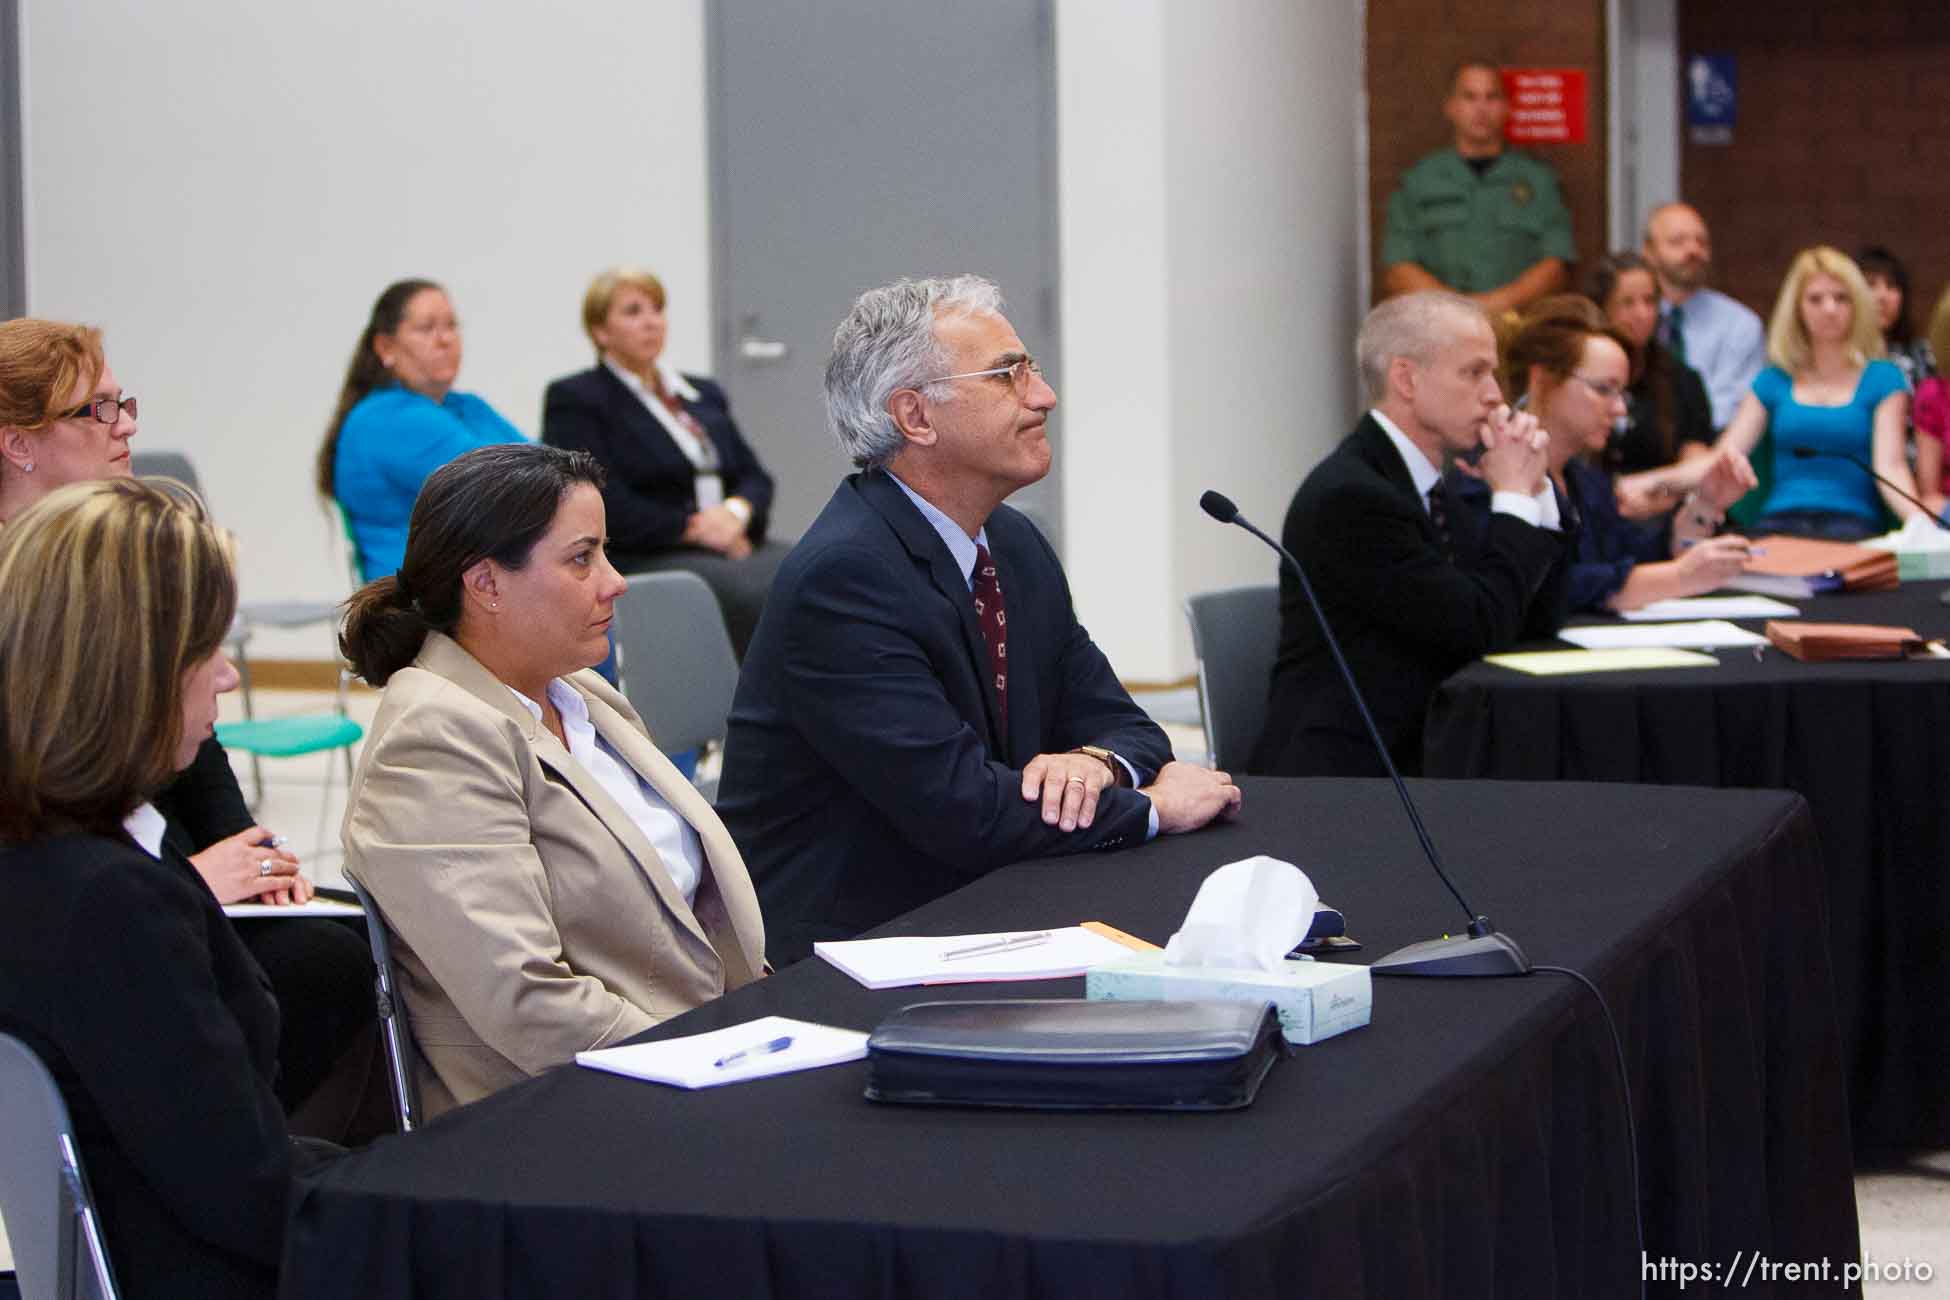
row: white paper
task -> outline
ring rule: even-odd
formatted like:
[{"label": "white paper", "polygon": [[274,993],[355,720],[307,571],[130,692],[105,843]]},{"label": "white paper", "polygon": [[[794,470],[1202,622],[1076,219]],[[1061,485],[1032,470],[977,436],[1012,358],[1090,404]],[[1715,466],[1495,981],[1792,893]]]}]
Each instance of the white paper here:
[{"label": "white paper", "polygon": [[[579,1052],[574,1059],[580,1066],[689,1089],[706,1088],[816,1068],[865,1058],[867,1033],[772,1016],[715,1031],[675,1039]],[[788,1035],[794,1041],[782,1051],[747,1056],[731,1065],[719,1067],[716,1062],[743,1049],[754,1048]]]},{"label": "white paper", "polygon": [[1166,948],[1165,963],[1171,966],[1268,971],[1278,970],[1287,953],[1307,936],[1318,904],[1318,893],[1305,874],[1293,865],[1263,854],[1215,868],[1201,885],[1179,931],[1172,936]]},{"label": "white paper", "polygon": [[1638,609],[1621,613],[1620,617],[1631,622],[1659,622],[1710,619],[1753,619],[1799,617],[1802,610],[1791,604],[1760,595],[1706,596],[1653,601]]},{"label": "white paper", "polygon": [[234,919],[252,919],[259,918],[292,919],[311,917],[357,917],[365,915],[358,905],[322,897],[315,897],[307,903],[283,905],[252,903],[235,903],[222,906],[224,913]]},{"label": "white paper", "polygon": [[1762,646],[1767,644],[1765,637],[1722,620],[1707,620],[1695,622],[1565,627],[1558,634],[1561,639],[1588,649],[1656,647],[1691,649]]},{"label": "white paper", "polygon": [[877,989],[925,984],[1036,980],[1080,976],[1094,966],[1128,957],[1130,948],[1076,925],[1048,930],[1048,938],[1037,943],[950,959],[944,953],[1040,932],[1032,930],[929,937],[904,937],[814,943],[814,953],[868,988]]}]

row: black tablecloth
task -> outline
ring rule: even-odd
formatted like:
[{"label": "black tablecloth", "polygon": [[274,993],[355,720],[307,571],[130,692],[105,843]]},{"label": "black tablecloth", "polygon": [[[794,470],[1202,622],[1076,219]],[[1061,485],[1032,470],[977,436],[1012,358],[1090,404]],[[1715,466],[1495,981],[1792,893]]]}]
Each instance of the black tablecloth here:
[{"label": "black tablecloth", "polygon": [[[1635,782],[1798,791],[1813,808],[1827,866],[1831,939],[1857,1148],[1950,1145],[1950,847],[1950,661],[1807,664],[1770,649],[1719,651],[1720,667],[1536,678],[1478,662],[1448,680],[1432,702],[1425,738],[1425,771],[1429,776]],[[1808,620],[1908,625],[1927,637],[1950,636],[1950,609],[1937,600],[1950,583],[1918,583],[1889,592],[1831,596],[1800,603]]]},{"label": "black tablecloth", "polygon": [[[283,1293],[289,1297],[764,1296],[980,1297],[1629,1296],[1639,1288],[1623,1118],[1610,1041],[1591,995],[1564,976],[1522,979],[1376,981],[1373,1025],[1304,1049],[1272,1072],[1252,1109],[1214,1114],[1062,1114],[876,1106],[861,1097],[865,1066],[853,1064],[714,1090],[683,1092],[573,1068],[557,1070],[343,1160],[306,1189],[294,1217]],[[1648,1249],[1682,1259],[1857,1257],[1856,1218],[1818,849],[1804,804],[1791,794],[1418,781],[1428,820],[1465,890],[1539,961],[1572,966],[1598,981],[1621,1020],[1639,1121]],[[1420,858],[1388,787],[1380,782],[1251,780],[1238,823],[1128,851],[1009,867],[884,927],[877,933],[961,933],[1101,920],[1162,943],[1211,867],[1261,851],[1301,864],[1373,954],[1455,927],[1459,914]],[[815,958],[660,1027],[645,1038],[706,1031],[772,1012],[867,1030],[900,1004],[937,998],[1081,995],[1082,980],[867,991]]]}]

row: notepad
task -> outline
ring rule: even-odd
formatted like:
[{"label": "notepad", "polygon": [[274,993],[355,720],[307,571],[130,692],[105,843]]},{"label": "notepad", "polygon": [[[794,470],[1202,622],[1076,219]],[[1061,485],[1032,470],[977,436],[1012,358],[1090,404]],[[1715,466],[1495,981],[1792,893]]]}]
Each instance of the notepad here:
[{"label": "notepad", "polygon": [[295,919],[311,917],[360,917],[365,915],[359,906],[322,897],[315,897],[306,903],[285,905],[252,903],[235,903],[222,906],[224,913],[233,919]]},{"label": "notepad", "polygon": [[1710,655],[1682,649],[1651,647],[1530,652],[1485,656],[1485,662],[1532,675],[1558,675],[1687,667],[1718,666],[1718,660]]},{"label": "notepad", "polygon": [[[686,1037],[578,1052],[574,1058],[578,1066],[688,1089],[700,1089],[817,1068],[865,1058],[867,1033],[771,1015],[724,1029]],[[783,1050],[747,1056],[722,1068],[715,1063],[737,1053],[764,1045],[782,1037],[791,1037],[791,1045]]]},{"label": "notepad", "polygon": [[1692,622],[1568,627],[1559,631],[1560,638],[1586,649],[1613,649],[1650,647],[1696,649],[1763,646],[1767,644],[1765,637],[1722,620],[1715,619]]},{"label": "notepad", "polygon": [[1039,931],[1016,931],[929,937],[904,937],[815,943],[813,952],[868,988],[879,989],[926,984],[1037,980],[1081,976],[1092,967],[1130,956],[1130,947],[1080,925],[1049,929],[1047,939],[1034,944],[950,958],[944,954],[1001,942]]},{"label": "notepad", "polygon": [[1773,618],[1798,617],[1801,612],[1796,606],[1762,595],[1704,596],[1653,601],[1635,610],[1621,612],[1620,617],[1631,622],[1662,622],[1710,619]]}]

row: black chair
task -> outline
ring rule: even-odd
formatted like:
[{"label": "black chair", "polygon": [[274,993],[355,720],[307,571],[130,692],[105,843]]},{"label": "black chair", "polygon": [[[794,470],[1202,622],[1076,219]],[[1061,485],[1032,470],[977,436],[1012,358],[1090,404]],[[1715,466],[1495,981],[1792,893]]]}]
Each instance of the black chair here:
[{"label": "black chair", "polygon": [[4,1217],[22,1300],[118,1300],[119,1294],[68,1112],[53,1078],[37,1054],[17,1037],[0,1033],[0,1215]]},{"label": "black chair", "polygon": [[1215,767],[1237,772],[1245,765],[1264,725],[1269,684],[1279,636],[1279,588],[1274,584],[1238,587],[1193,595],[1184,603],[1198,663],[1198,689],[1208,760]]},{"label": "black chair", "polygon": [[385,919],[365,887],[348,873],[343,876],[366,914],[368,936],[375,969],[375,999],[387,1060],[399,1132],[410,1133],[419,1125],[421,1110],[417,1071],[419,1058],[404,1001],[397,992],[396,971],[390,951],[390,937]]}]

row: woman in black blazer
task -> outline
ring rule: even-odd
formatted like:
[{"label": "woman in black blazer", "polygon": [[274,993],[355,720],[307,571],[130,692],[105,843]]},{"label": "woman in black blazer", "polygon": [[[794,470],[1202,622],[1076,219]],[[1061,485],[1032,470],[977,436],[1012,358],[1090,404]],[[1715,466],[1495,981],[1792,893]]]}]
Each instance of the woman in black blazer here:
[{"label": "woman in black blazer", "polygon": [[66,1101],[101,1213],[108,1250],[125,1296],[269,1297],[274,1294],[294,1173],[323,1147],[294,1147],[273,1085],[280,1017],[267,982],[194,867],[164,843],[163,817],[147,800],[193,760],[217,718],[217,696],[239,680],[220,648],[236,602],[227,539],[193,502],[132,478],[74,484],[47,496],[0,528],[0,786],[0,1029],[23,1038],[47,1063]]},{"label": "woman in black blazer", "polygon": [[774,483],[738,429],[721,386],[706,377],[678,373],[660,360],[666,336],[664,287],[647,271],[627,267],[606,271],[594,279],[583,299],[583,326],[599,355],[596,366],[548,385],[540,436],[549,445],[589,452],[608,472],[603,492],[613,562],[625,573],[679,567],[699,574],[716,592],[735,649],[741,660],[777,568],[789,546],[765,540]]}]

